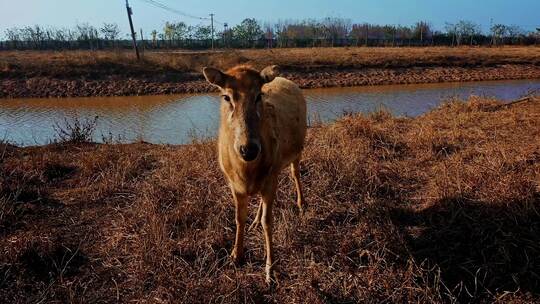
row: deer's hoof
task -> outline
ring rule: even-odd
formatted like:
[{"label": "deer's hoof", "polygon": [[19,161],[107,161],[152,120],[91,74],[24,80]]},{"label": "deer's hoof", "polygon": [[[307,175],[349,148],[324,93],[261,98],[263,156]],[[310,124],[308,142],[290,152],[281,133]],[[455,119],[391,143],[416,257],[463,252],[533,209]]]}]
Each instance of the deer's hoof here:
[{"label": "deer's hoof", "polygon": [[279,285],[274,271],[271,266],[266,266],[265,276],[265,280],[269,287],[273,287]]},{"label": "deer's hoof", "polygon": [[304,216],[305,212],[305,208],[306,206],[305,202],[301,201],[303,202],[297,202],[298,210],[298,212],[300,216]]},{"label": "deer's hoof", "polygon": [[232,262],[233,263],[238,266],[243,264],[243,254],[239,254],[237,250],[235,249],[233,249],[233,252],[232,252],[230,257]]}]

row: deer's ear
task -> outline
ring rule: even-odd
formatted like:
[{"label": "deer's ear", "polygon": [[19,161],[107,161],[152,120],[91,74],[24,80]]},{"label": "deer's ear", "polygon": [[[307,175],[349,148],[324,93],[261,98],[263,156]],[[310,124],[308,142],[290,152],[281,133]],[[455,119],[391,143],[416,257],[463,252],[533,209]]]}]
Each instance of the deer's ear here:
[{"label": "deer's ear", "polygon": [[212,84],[220,87],[224,87],[226,80],[227,75],[217,69],[209,67],[204,67],[203,69],[203,73],[207,81]]},{"label": "deer's ear", "polygon": [[272,66],[268,66],[261,71],[260,74],[266,83],[271,82],[275,77],[279,76],[280,71],[279,70],[279,66],[275,65],[270,65]]}]

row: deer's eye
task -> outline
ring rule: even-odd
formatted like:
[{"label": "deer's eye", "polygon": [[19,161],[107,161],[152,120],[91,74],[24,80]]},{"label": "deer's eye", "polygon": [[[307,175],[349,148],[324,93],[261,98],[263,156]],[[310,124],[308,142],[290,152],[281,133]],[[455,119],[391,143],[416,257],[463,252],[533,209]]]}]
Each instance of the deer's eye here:
[{"label": "deer's eye", "polygon": [[222,95],[223,100],[227,101],[225,102],[230,102],[231,100],[231,98],[227,95]]}]

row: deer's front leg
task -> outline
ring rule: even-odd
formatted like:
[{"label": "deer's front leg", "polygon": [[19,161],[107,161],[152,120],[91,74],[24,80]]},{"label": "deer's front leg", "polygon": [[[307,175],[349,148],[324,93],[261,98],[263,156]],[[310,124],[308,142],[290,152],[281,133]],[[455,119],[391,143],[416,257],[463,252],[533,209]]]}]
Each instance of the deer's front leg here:
[{"label": "deer's front leg", "polygon": [[273,256],[272,232],[273,224],[272,210],[277,184],[277,180],[272,180],[266,185],[261,192],[262,200],[262,225],[264,233],[265,239],[266,261],[265,274],[266,272],[266,282],[270,284],[272,280],[272,270],[274,261]]},{"label": "deer's front leg", "polygon": [[236,264],[240,264],[243,260],[244,246],[244,233],[247,216],[247,203],[248,199],[247,195],[237,193],[233,190],[233,196],[235,203],[235,209],[236,231],[236,235],[234,247],[231,256],[233,260]]}]

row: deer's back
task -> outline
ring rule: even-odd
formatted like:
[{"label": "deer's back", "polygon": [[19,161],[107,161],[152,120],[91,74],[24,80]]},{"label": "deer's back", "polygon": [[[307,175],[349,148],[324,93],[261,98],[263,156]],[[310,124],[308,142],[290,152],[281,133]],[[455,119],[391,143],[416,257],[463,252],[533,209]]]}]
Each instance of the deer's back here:
[{"label": "deer's back", "polygon": [[276,152],[279,157],[281,167],[284,167],[296,159],[303,149],[307,127],[306,110],[306,102],[301,90],[294,82],[281,77],[276,77],[273,81],[263,86],[262,90],[265,95],[265,109],[268,109],[272,117],[271,122],[273,123],[267,125],[273,130],[270,130],[276,138],[277,143]]}]

